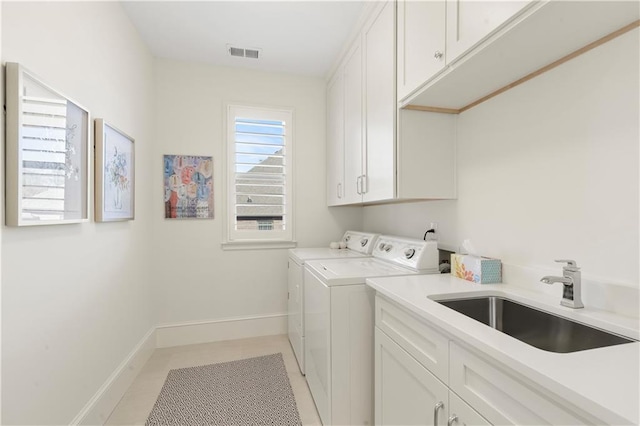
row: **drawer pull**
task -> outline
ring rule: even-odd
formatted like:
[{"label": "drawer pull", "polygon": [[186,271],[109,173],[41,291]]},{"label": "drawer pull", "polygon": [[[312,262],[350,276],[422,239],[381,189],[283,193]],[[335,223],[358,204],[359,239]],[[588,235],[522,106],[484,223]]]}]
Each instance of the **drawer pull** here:
[{"label": "drawer pull", "polygon": [[459,417],[455,414],[454,414],[448,418],[447,426],[452,426],[454,422],[457,422],[458,418]]},{"label": "drawer pull", "polygon": [[444,403],[441,401],[434,406],[434,426],[437,426],[438,424],[438,413],[439,409],[444,407]]}]

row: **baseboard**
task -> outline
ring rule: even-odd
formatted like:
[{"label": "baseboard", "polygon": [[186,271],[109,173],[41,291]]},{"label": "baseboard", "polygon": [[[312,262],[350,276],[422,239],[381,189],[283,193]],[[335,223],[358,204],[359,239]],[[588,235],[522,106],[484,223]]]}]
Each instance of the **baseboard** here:
[{"label": "baseboard", "polygon": [[160,348],[227,340],[282,334],[287,334],[287,313],[259,316],[236,317],[207,321],[203,321],[173,324],[159,325],[156,330],[156,346]]},{"label": "baseboard", "polygon": [[70,425],[93,425],[104,424],[111,413],[142,368],[151,356],[156,347],[156,328],[152,327],[136,346],[99,389],[75,418],[71,421]]},{"label": "baseboard", "polygon": [[151,329],[142,339],[111,375],[72,421],[69,425],[91,425],[104,424],[109,416],[156,348],[167,347],[253,337],[282,334],[287,334],[287,313],[269,315],[229,318],[216,320],[160,325]]}]

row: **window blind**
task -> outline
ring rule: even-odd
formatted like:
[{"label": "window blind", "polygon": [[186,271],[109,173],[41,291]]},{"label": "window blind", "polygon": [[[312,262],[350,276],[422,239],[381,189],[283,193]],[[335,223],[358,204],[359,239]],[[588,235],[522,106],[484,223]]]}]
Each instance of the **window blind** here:
[{"label": "window blind", "polygon": [[262,231],[285,230],[287,226],[286,184],[287,172],[286,155],[287,125],[285,121],[259,119],[247,117],[235,117],[235,182],[235,230],[257,230]]}]

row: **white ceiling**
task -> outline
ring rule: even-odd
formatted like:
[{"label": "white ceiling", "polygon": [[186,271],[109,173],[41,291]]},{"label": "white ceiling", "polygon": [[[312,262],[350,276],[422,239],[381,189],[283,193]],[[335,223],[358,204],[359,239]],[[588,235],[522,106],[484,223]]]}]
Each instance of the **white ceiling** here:
[{"label": "white ceiling", "polygon": [[[242,67],[303,75],[324,76],[338,56],[362,13],[366,1],[235,1],[123,1],[124,9],[155,56],[180,60],[202,62],[225,66]],[[262,49],[260,60],[228,56],[227,44],[239,47]]]}]

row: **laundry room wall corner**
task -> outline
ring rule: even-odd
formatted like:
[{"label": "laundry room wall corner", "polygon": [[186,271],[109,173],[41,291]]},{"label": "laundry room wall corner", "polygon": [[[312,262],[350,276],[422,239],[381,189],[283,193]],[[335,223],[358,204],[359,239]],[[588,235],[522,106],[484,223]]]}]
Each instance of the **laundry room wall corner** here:
[{"label": "laundry room wall corner", "polygon": [[337,212],[327,207],[325,197],[325,82],[322,78],[301,76],[162,59],[157,59],[155,84],[157,101],[156,127],[157,135],[154,147],[154,186],[161,188],[163,178],[161,164],[163,154],[203,155],[213,156],[214,170],[215,217],[211,220],[163,219],[164,201],[159,195],[153,203],[153,256],[154,260],[153,279],[160,326],[158,330],[159,346],[166,346],[268,334],[285,334],[287,303],[287,249],[222,250],[221,243],[225,240],[223,214],[224,207],[222,180],[224,157],[226,104],[293,108],[295,133],[294,188],[295,238],[299,247],[324,246],[340,238],[346,229],[359,229],[361,225],[361,208],[346,208]]}]

